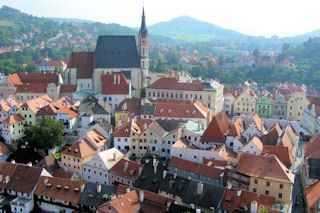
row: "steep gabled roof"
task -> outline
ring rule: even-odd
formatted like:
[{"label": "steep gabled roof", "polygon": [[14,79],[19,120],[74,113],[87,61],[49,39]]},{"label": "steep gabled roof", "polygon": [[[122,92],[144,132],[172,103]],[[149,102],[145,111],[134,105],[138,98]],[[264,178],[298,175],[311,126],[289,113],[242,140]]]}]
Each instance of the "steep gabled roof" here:
[{"label": "steep gabled roof", "polygon": [[39,73],[30,73],[27,72],[23,73],[16,73],[8,77],[8,80],[15,86],[25,84],[31,84],[29,85],[38,84],[42,84],[47,85],[50,83],[56,83],[54,84],[58,85],[59,78],[59,74],[55,72]]},{"label": "steep gabled roof", "polygon": [[94,52],[72,52],[70,55],[67,68],[76,68],[77,70],[77,78],[80,79],[87,79],[92,78],[93,71],[94,65],[94,59],[95,57]]},{"label": "steep gabled roof", "polygon": [[272,146],[264,145],[263,148],[261,155],[268,154],[272,154],[277,156],[282,163],[289,167],[293,164],[294,160],[290,152],[288,147]]},{"label": "steep gabled roof", "polygon": [[101,75],[102,85],[102,94],[110,95],[115,94],[129,94],[130,90],[128,81],[127,80],[123,74],[104,74],[106,75]]},{"label": "steep gabled roof", "polygon": [[252,137],[251,138],[244,146],[243,149],[247,147],[248,146],[252,146],[250,145],[255,144],[256,148],[257,147],[261,152],[263,148],[263,145],[260,139],[255,135]]},{"label": "steep gabled roof", "polygon": [[73,144],[69,147],[63,150],[61,153],[62,154],[68,155],[79,158],[84,158],[95,154],[96,152],[95,148],[85,139],[82,140],[84,141],[78,141]]},{"label": "steep gabled roof", "polygon": [[306,189],[306,196],[308,203],[308,207],[310,212],[315,212],[316,206],[317,208],[317,203],[320,198],[320,181],[318,181],[310,187]]},{"label": "steep gabled roof", "polygon": [[227,135],[228,136],[236,137],[238,140],[241,136],[241,131],[243,130],[242,117],[238,117],[233,124],[230,130]]},{"label": "steep gabled roof", "polygon": [[139,56],[137,50],[136,41],[134,36],[119,36],[99,35],[95,51],[95,56],[94,67],[97,68],[140,68],[140,61]]},{"label": "steep gabled roof", "polygon": [[310,142],[306,144],[304,144],[304,150],[306,157],[313,159],[319,159],[320,157],[320,134],[310,140]]},{"label": "steep gabled roof", "polygon": [[251,177],[255,177],[264,179],[271,180],[293,184],[295,175],[289,170],[286,167],[275,155],[255,155],[244,153],[240,157],[237,166],[236,171]]},{"label": "steep gabled roof", "polygon": [[[136,162],[124,159],[121,159],[120,161],[113,166],[110,170],[111,171],[133,180],[136,180],[139,176],[139,169],[143,167],[143,165],[141,164],[136,163]],[[126,170],[125,167],[125,166],[126,162],[128,166]]]},{"label": "steep gabled roof", "polygon": [[131,128],[131,124],[132,122],[131,121],[124,123],[124,124],[116,129],[115,130],[113,136],[116,137],[130,137]]},{"label": "steep gabled roof", "polygon": [[17,166],[17,164],[15,164],[7,162],[0,162],[0,180],[1,178],[0,185],[0,189],[5,189],[6,187],[7,181],[9,181],[12,177],[15,170]]},{"label": "steep gabled roof", "polygon": [[224,111],[221,111],[214,116],[204,133],[201,139],[201,141],[217,142],[224,143],[225,143],[227,132],[229,131],[230,127],[230,123],[228,118]]},{"label": "steep gabled roof", "polygon": [[149,84],[148,88],[155,89],[164,89],[181,90],[185,90],[200,91],[205,90],[203,89],[207,86],[203,83],[197,82],[188,83],[180,82],[175,78],[161,78],[159,79],[150,85]]},{"label": "steep gabled roof", "polygon": [[11,115],[3,121],[2,120],[2,124],[10,124],[8,125],[14,124],[21,121],[26,120],[19,114],[14,114],[12,115]]}]

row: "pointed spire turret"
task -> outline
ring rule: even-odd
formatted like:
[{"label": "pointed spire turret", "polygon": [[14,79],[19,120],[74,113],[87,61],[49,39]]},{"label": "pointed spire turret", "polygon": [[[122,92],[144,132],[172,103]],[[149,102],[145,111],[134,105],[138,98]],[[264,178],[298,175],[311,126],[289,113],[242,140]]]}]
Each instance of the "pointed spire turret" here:
[{"label": "pointed spire turret", "polygon": [[145,19],[144,7],[143,6],[142,18],[141,27],[139,33],[142,37],[143,38],[145,38],[148,33],[146,26]]}]

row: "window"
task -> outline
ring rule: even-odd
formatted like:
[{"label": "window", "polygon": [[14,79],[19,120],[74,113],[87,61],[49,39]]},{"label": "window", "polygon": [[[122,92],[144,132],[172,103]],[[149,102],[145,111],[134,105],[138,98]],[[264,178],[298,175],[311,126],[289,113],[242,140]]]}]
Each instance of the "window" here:
[{"label": "window", "polygon": [[258,184],[258,180],[256,178],[254,181],[254,184]]},{"label": "window", "polygon": [[279,193],[278,196],[280,198],[282,198],[282,193]]},{"label": "window", "polygon": [[280,189],[283,189],[283,184],[280,184]]},{"label": "window", "polygon": [[269,191],[267,189],[265,192],[266,195],[269,195]]},{"label": "window", "polygon": [[270,186],[270,182],[268,180],[266,183],[266,186]]},{"label": "window", "polygon": [[257,192],[257,189],[255,188],[253,188],[253,192]]}]

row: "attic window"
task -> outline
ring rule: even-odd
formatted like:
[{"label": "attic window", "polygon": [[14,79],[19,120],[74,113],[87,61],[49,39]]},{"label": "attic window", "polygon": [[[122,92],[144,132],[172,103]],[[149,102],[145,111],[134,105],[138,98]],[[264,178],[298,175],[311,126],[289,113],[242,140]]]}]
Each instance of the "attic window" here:
[{"label": "attic window", "polygon": [[56,187],[59,191],[62,187],[62,185],[57,185]]},{"label": "attic window", "polygon": [[79,192],[81,190],[78,188],[74,188],[75,193],[76,192]]},{"label": "attic window", "polygon": [[68,149],[69,152],[72,150],[70,146]]},{"label": "attic window", "polygon": [[50,183],[48,183],[46,184],[47,188],[51,188],[52,184]]},{"label": "attic window", "polygon": [[162,109],[161,108],[160,113],[163,113],[164,110]]},{"label": "attic window", "polygon": [[169,108],[168,113],[171,113],[173,111],[170,109]]},{"label": "attic window", "polygon": [[186,110],[185,114],[188,114],[189,112],[190,111]]},{"label": "attic window", "polygon": [[125,133],[128,133],[128,129],[125,129]]},{"label": "attic window", "polygon": [[64,186],[64,190],[67,191],[69,190],[69,186]]},{"label": "attic window", "polygon": [[192,112],[193,116],[196,112],[194,109]]},{"label": "attic window", "polygon": [[77,153],[78,153],[78,149],[75,149],[74,152]]}]

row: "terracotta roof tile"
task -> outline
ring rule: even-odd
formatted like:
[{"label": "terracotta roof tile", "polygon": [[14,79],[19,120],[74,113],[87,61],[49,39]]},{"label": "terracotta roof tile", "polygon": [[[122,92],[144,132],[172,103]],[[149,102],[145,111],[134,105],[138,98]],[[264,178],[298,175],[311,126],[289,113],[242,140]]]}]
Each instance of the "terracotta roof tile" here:
[{"label": "terracotta roof tile", "polygon": [[84,158],[95,154],[96,152],[96,151],[89,142],[85,139],[82,141],[78,141],[73,144],[69,147],[63,150],[61,153],[62,154],[68,155],[79,158]]},{"label": "terracotta roof tile", "polygon": [[25,72],[27,73],[16,73],[8,77],[8,79],[13,85],[18,86],[16,85],[28,84],[32,85],[37,84],[43,84],[47,85],[50,83],[56,83],[54,84],[58,85],[59,74],[54,72],[42,73],[29,73]]},{"label": "terracotta roof tile", "polygon": [[61,84],[60,93],[71,93],[76,92],[77,88],[77,85],[64,85],[66,84],[62,85]]},{"label": "terracotta roof tile", "polygon": [[16,93],[47,93],[47,87],[48,85],[44,83],[33,83],[31,84],[27,83],[22,85],[17,85],[16,88]]},{"label": "terracotta roof tile", "polygon": [[[255,193],[257,192],[251,192],[246,190],[240,189],[232,188],[226,190],[223,199],[221,206],[221,209],[225,211],[231,212],[236,211],[243,211],[244,207],[247,207],[249,212],[251,207],[251,202],[257,202],[258,206],[258,207],[263,206],[267,207],[271,209],[273,205],[275,198],[271,196]],[[238,194],[240,190],[240,196],[237,196],[237,192]]]},{"label": "terracotta roof tile", "polygon": [[243,148],[247,147],[247,146],[251,145],[251,143],[255,144],[257,148],[261,151],[263,150],[263,145],[260,139],[260,138],[255,135],[254,136],[250,138],[250,140],[246,143],[248,144],[245,144]]},{"label": "terracotta roof tile", "polygon": [[306,189],[306,195],[308,206],[310,212],[315,212],[315,210],[317,206],[317,202],[320,198],[320,181],[318,181],[310,187]]},{"label": "terracotta roof tile", "polygon": [[8,154],[10,151],[9,147],[7,146],[9,145],[4,144],[6,143],[0,142],[0,156],[2,156]]},{"label": "terracotta roof tile", "polygon": [[91,130],[86,132],[86,136],[88,137],[90,143],[91,143],[95,146],[99,148],[104,147],[107,143],[107,139],[102,135],[95,129],[93,129]]},{"label": "terracotta roof tile", "polygon": [[200,164],[180,158],[175,157],[171,157],[170,161],[169,162],[169,166],[192,172],[195,174],[203,175],[209,177],[219,180],[221,173],[222,175],[223,170],[215,168],[215,167],[208,166],[204,164]]},{"label": "terracotta roof tile", "polygon": [[237,138],[238,140],[241,136],[241,131],[243,130],[242,117],[238,117],[233,124],[230,130],[227,135],[228,136],[232,136]]},{"label": "terracotta roof tile", "polygon": [[77,78],[80,79],[87,79],[92,78],[94,65],[94,52],[72,52],[70,55],[67,67],[70,68],[76,68],[77,70]]},{"label": "terracotta roof tile", "polygon": [[117,106],[116,111],[116,112],[123,111],[129,112],[131,114],[140,114],[141,110],[141,101],[144,99],[142,98],[128,98],[124,100]]},{"label": "terracotta roof tile", "polygon": [[205,84],[198,82],[187,83],[177,82],[179,81],[175,78],[161,78],[148,86],[148,88],[159,89],[163,89],[182,90],[187,90],[200,91],[204,89],[205,88]]},{"label": "terracotta roof tile", "polygon": [[17,166],[17,164],[15,164],[7,162],[0,162],[0,189],[5,189],[7,184],[6,181],[9,181],[13,174]]},{"label": "terracotta roof tile", "polygon": [[86,185],[86,182],[82,181],[78,181],[70,180],[62,178],[54,177],[46,177],[42,176],[39,181],[35,191],[34,192],[35,195],[38,195],[55,199],[69,202],[74,204],[78,204],[81,198],[82,193],[81,190],[81,185]]},{"label": "terracotta roof tile", "polygon": [[201,141],[217,142],[224,143],[225,143],[226,137],[227,136],[225,136],[230,129],[230,123],[228,118],[224,111],[221,111],[214,116],[207,128],[203,134]]},{"label": "terracotta roof tile", "polygon": [[2,124],[14,124],[21,121],[26,120],[19,114],[14,114],[10,116],[3,121],[2,120]]},{"label": "terracotta roof tile", "polygon": [[123,124],[123,125],[119,127],[115,130],[113,135],[115,136],[113,137],[130,137],[131,125],[132,122],[130,121]]},{"label": "terracotta roof tile", "polygon": [[37,113],[37,115],[48,116],[55,116],[57,111],[55,107],[50,103],[48,105],[41,108]]},{"label": "terracotta roof tile", "polygon": [[283,163],[274,155],[252,155],[250,154],[244,153],[240,156],[236,170],[238,172],[252,177],[256,177],[266,179],[282,182],[290,183],[293,184],[294,182],[294,175],[291,171],[287,169]]},{"label": "terracotta roof tile", "polygon": [[172,146],[172,148],[180,148],[195,149],[200,149],[192,144],[193,143],[188,142],[185,138],[181,138],[175,142]]},{"label": "terracotta roof tile", "polygon": [[167,118],[173,117],[176,118],[202,118],[204,119],[209,117],[208,112],[199,107],[198,103],[194,102],[196,103],[157,103],[156,112],[156,117]]},{"label": "terracotta roof tile", "polygon": [[[121,159],[120,161],[113,166],[110,170],[110,171],[114,172],[131,179],[134,180],[136,180],[139,176],[139,169],[143,167],[143,165],[141,164],[136,163],[132,161],[124,159]],[[125,168],[125,165],[127,165],[127,168]]]},{"label": "terracotta roof tile", "polygon": [[310,142],[306,144],[304,144],[304,151],[306,156],[311,159],[316,159],[320,158],[320,134],[310,140]]},{"label": "terracotta roof tile", "polygon": [[227,162],[228,163],[226,160],[222,160],[208,159],[203,159],[203,164],[207,165],[208,166],[219,167],[223,167],[227,166]]},{"label": "terracotta roof tile", "polygon": [[236,154],[232,149],[228,148],[225,144],[219,147],[214,150],[215,152],[219,152],[219,156],[225,160],[228,161],[236,157]]},{"label": "terracotta roof tile", "polygon": [[78,112],[77,114],[76,112],[72,110],[67,108],[68,107],[65,107],[59,110],[60,113],[64,113],[69,114],[70,118],[72,119],[78,116]]},{"label": "terracotta roof tile", "polygon": [[67,179],[71,179],[74,173],[62,170],[63,169],[58,169],[54,172],[53,176],[55,177]]},{"label": "terracotta roof tile", "polygon": [[287,147],[273,146],[269,146],[265,145],[264,144],[263,149],[261,154],[263,155],[268,154],[272,154],[277,156],[282,163],[289,167],[293,164],[294,160],[292,157],[292,156],[289,151],[289,148]]},{"label": "terracotta roof tile", "polygon": [[39,110],[41,108],[52,102],[52,100],[48,95],[44,95],[42,96],[41,96],[37,98],[30,100],[27,101],[20,105],[20,109],[22,107],[27,107],[31,109],[34,113],[37,113]]},{"label": "terracotta roof tile", "polygon": [[106,75],[101,75],[102,85],[102,94],[129,94],[129,90],[130,90],[128,81],[127,80],[123,74],[110,74]]}]

